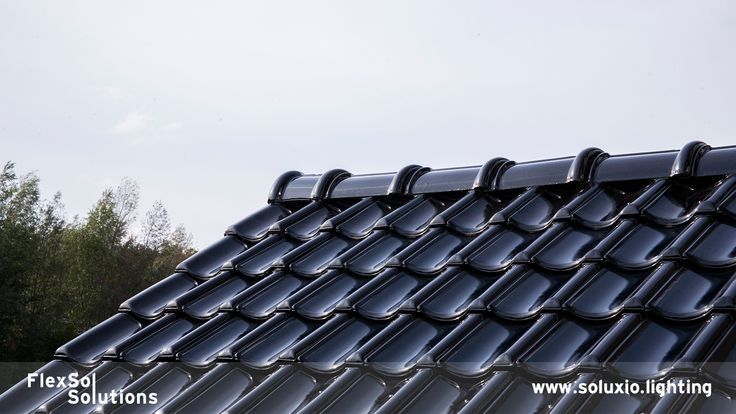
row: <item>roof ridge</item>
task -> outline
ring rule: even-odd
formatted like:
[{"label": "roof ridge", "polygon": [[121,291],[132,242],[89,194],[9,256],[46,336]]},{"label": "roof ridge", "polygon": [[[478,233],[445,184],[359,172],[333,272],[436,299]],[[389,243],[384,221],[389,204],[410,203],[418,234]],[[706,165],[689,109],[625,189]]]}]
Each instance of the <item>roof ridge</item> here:
[{"label": "roof ridge", "polygon": [[494,158],[482,165],[436,169],[411,164],[394,173],[361,174],[355,176],[344,170],[331,170],[321,174],[304,174],[298,171],[288,171],[277,178],[269,195],[269,203],[292,200],[332,199],[403,194],[407,195],[453,191],[465,191],[474,189],[497,190],[511,189],[576,182],[605,182],[638,179],[648,179],[681,176],[706,176],[736,173],[736,146],[717,147],[713,148],[701,141],[691,141],[678,150],[671,150],[610,155],[599,148],[586,148],[574,156],[523,162],[518,163],[501,157]]}]

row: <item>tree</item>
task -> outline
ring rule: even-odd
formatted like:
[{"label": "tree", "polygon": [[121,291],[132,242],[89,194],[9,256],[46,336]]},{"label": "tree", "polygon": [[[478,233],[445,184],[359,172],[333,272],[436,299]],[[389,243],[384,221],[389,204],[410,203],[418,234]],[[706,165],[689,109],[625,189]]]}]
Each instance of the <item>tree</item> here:
[{"label": "tree", "polygon": [[167,210],[158,201],[146,215],[139,233],[135,228],[139,195],[138,185],[126,177],[116,189],[106,189],[84,217],[76,217],[71,221],[65,220],[60,193],[48,201],[40,199],[39,178],[34,174],[16,175],[13,164],[7,162],[0,173],[0,361],[47,360],[59,346],[90,327],[110,316],[121,302],[171,273],[179,262],[195,252],[191,245],[191,237],[181,225],[172,232]]}]

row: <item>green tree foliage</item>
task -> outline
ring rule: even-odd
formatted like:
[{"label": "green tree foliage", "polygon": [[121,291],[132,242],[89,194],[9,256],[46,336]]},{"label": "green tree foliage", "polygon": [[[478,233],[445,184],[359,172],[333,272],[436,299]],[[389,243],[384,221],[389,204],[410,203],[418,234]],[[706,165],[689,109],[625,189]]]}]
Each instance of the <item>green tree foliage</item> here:
[{"label": "green tree foliage", "polygon": [[181,225],[172,230],[167,211],[159,201],[145,214],[141,227],[136,227],[139,198],[139,188],[133,181],[126,179],[116,188],[106,190],[84,217],[75,217],[69,221],[65,218],[60,193],[47,202],[40,197],[38,177],[33,174],[17,175],[13,164],[7,162],[0,173],[0,361],[46,361],[59,346],[90,327],[110,316],[124,300],[168,275],[180,261],[192,254],[191,237]]}]

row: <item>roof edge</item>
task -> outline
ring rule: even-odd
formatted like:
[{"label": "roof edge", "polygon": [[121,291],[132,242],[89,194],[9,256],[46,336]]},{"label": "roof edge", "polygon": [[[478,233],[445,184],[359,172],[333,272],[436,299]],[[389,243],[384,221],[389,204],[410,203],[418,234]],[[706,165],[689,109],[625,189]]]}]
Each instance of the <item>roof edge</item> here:
[{"label": "roof edge", "polygon": [[[330,170],[323,174],[304,175],[295,171],[288,171],[277,178],[269,194],[269,202],[392,195],[405,195],[448,191],[489,190],[500,190],[578,182],[604,182],[689,176],[710,176],[736,173],[736,146],[712,147],[701,141],[691,141],[678,150],[611,155],[598,148],[586,148],[574,156],[517,163],[502,157],[492,158],[483,165],[466,167],[435,169],[414,165],[407,166],[396,172],[390,173],[352,175],[344,170]],[[424,185],[416,186],[417,178],[431,172],[432,179],[443,183],[435,187]],[[288,192],[292,185],[310,187]],[[301,178],[306,182],[295,184]]]}]

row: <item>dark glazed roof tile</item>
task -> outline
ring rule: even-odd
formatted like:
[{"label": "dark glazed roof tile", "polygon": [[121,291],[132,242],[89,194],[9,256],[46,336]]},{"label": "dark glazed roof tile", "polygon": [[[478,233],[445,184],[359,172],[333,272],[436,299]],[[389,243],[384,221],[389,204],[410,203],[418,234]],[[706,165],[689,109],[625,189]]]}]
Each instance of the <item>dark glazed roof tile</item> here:
[{"label": "dark glazed roof tile", "polygon": [[508,267],[513,261],[517,254],[523,251],[539,234],[535,235],[520,231],[509,229],[504,229],[499,226],[492,226],[470,243],[457,254],[458,258],[463,259],[465,263],[475,269],[483,271],[497,271]]},{"label": "dark glazed roof tile", "polygon": [[56,352],[55,356],[69,359],[75,362],[88,365],[98,362],[106,351],[122,341],[143,327],[143,324],[127,314],[123,313],[119,313],[111,317],[59,348]]},{"label": "dark glazed roof tile", "polygon": [[631,300],[639,295],[645,295],[647,281],[659,282],[662,278],[653,276],[648,279],[650,274],[657,274],[651,270],[635,271],[613,268],[606,268],[584,267],[578,272],[591,272],[590,276],[586,277],[586,283],[570,297],[566,299],[564,307],[577,316],[590,319],[604,319],[614,316],[627,306],[642,308],[643,304],[642,300]]},{"label": "dark glazed roof tile", "polygon": [[[530,413],[543,412],[553,406],[556,401],[560,399],[560,394],[542,394],[533,392],[531,381],[521,376],[515,376],[510,372],[502,372],[495,373],[488,381],[481,385],[480,389],[473,395],[459,413],[464,414],[481,413]],[[549,378],[546,382],[560,382]]]},{"label": "dark glazed roof tile", "polygon": [[139,317],[149,319],[155,318],[163,313],[167,303],[197,286],[197,282],[186,275],[182,273],[175,273],[137,294],[120,305],[120,311],[129,311]]},{"label": "dark glazed roof tile", "polygon": [[325,221],[321,226],[321,230],[334,230],[347,237],[356,239],[360,239],[369,235],[376,223],[384,216],[390,212],[392,208],[390,204],[371,198],[366,198],[357,203],[333,217]]},{"label": "dark glazed roof tile", "polygon": [[281,360],[298,362],[313,370],[321,372],[333,372],[342,367],[347,357],[357,350],[373,336],[387,325],[358,318],[351,318],[344,314],[336,316],[281,355]]},{"label": "dark glazed roof tile", "polygon": [[588,252],[592,249],[602,240],[607,232],[599,230],[592,230],[571,226],[560,228],[559,232],[552,240],[533,256],[532,261],[538,265],[551,270],[567,270],[575,267],[582,262]]},{"label": "dark glazed roof tile", "polygon": [[727,316],[721,315],[710,318],[704,322],[693,322],[686,324],[673,325],[654,320],[640,320],[637,324],[628,338],[618,347],[609,360],[609,369],[625,378],[642,379],[661,377],[671,371],[681,359],[687,361],[691,359],[685,357],[686,353],[693,353],[692,360],[703,357],[702,353],[706,352],[713,344],[724,328]]},{"label": "dark glazed roof tile", "polygon": [[251,276],[259,276],[269,271],[282,257],[300,244],[299,242],[280,235],[272,235],[238,256],[233,258],[226,268],[233,268],[239,272]]},{"label": "dark glazed roof tile", "polygon": [[516,277],[509,285],[504,287],[495,298],[491,299],[488,308],[498,315],[511,319],[525,319],[535,316],[549,300],[571,277],[571,273],[555,273],[544,270],[529,269]]},{"label": "dark glazed roof tile", "polygon": [[289,215],[291,211],[279,203],[270,204],[229,227],[225,234],[236,235],[247,242],[254,243],[264,238],[273,224]]},{"label": "dark glazed roof tile", "polygon": [[317,326],[316,322],[296,317],[288,317],[284,314],[279,314],[265,322],[253,331],[232,344],[223,355],[234,358],[249,368],[262,369],[268,368],[275,364],[281,354],[308,334]]},{"label": "dark glazed roof tile", "polygon": [[219,364],[200,378],[190,387],[170,401],[156,412],[160,414],[221,412],[249,390],[253,388],[254,382],[251,375],[231,364]]},{"label": "dark glazed roof tile", "polygon": [[186,318],[178,317],[173,314],[168,314],[132,335],[122,342],[118,343],[113,349],[107,353],[112,356],[131,363],[139,365],[146,365],[155,361],[162,351],[173,344],[182,337],[200,325],[200,323]]},{"label": "dark glazed roof tile", "polygon": [[127,393],[156,393],[157,397],[157,403],[139,404],[114,405],[110,404],[104,407],[106,412],[113,412],[116,414],[121,414],[147,412],[152,412],[159,408],[174,398],[195,381],[198,375],[194,375],[192,371],[186,369],[179,364],[175,364],[161,363],[143,375],[127,387],[122,390]]},{"label": "dark glazed roof tile", "polygon": [[675,151],[664,151],[651,153],[619,155],[612,156],[603,161],[597,170],[594,177],[595,181],[616,181],[666,177],[670,176],[671,170],[677,154]]},{"label": "dark glazed roof tile", "polygon": [[428,317],[439,320],[453,320],[457,319],[467,312],[473,302],[498,279],[499,275],[483,274],[469,270],[459,270],[451,267],[411,297],[410,302],[414,303],[415,310]]},{"label": "dark glazed roof tile", "polygon": [[359,243],[339,257],[331,264],[336,267],[342,265],[351,271],[358,274],[365,275],[371,275],[382,271],[392,258],[410,244],[412,240],[396,234],[392,232],[376,231],[370,236]]},{"label": "dark glazed roof tile", "polygon": [[507,223],[527,232],[533,232],[541,230],[549,226],[553,219],[556,212],[565,204],[568,199],[563,193],[550,190],[541,190],[537,188],[532,188],[515,199],[505,208],[493,217],[491,221],[495,223],[506,221]]},{"label": "dark glazed roof tile", "polygon": [[319,237],[314,239],[301,247],[299,252],[293,251],[295,257],[298,253],[301,257],[295,258],[292,262],[291,255],[287,255],[283,257],[284,264],[288,265],[291,271],[298,274],[306,276],[315,276],[325,271],[333,260],[352,246],[356,241],[341,236],[324,234],[325,238]]},{"label": "dark glazed roof tile", "polygon": [[221,351],[238,339],[244,336],[258,325],[259,323],[226,314],[220,314],[175,342],[165,353],[173,356],[178,360],[192,366],[205,366],[214,362]]},{"label": "dark glazed roof tile", "polygon": [[318,412],[327,414],[358,413],[368,414],[377,408],[390,389],[385,380],[359,368],[349,368],[308,404],[301,409],[299,413],[307,413]]},{"label": "dark glazed roof tile", "polygon": [[641,208],[641,215],[646,218],[658,224],[669,226],[681,224],[690,219],[695,212],[695,208],[700,204],[713,189],[712,179],[709,179],[706,183],[698,185],[692,182],[678,181],[669,182],[656,197]]},{"label": "dark glazed roof tile", "polygon": [[213,244],[201,250],[178,265],[176,270],[180,272],[186,272],[193,276],[201,278],[208,278],[214,276],[224,264],[246,250],[246,245],[233,236],[226,236]]},{"label": "dark glazed roof tile", "polygon": [[574,198],[565,206],[557,212],[556,218],[564,219],[569,218],[586,227],[593,229],[599,229],[615,224],[627,205],[635,200],[644,188],[644,184],[637,182],[629,185],[598,184],[594,185]]},{"label": "dark glazed roof tile", "polygon": [[520,358],[519,363],[525,368],[539,375],[557,377],[562,376],[576,369],[585,357],[591,353],[595,345],[611,327],[612,323],[587,322],[563,318],[556,322],[533,347],[530,351]]},{"label": "dark glazed roof tile", "polygon": [[443,336],[451,330],[452,325],[439,322],[434,322],[421,318],[417,318],[407,315],[401,315],[378,335],[374,337],[361,348],[348,358],[348,362],[362,363],[379,372],[390,375],[400,375],[405,373],[415,366],[418,360],[428,351],[441,340]]},{"label": "dark glazed roof tile", "polygon": [[402,304],[429,282],[432,278],[394,269],[388,269],[357,290],[338,305],[338,309],[355,311],[362,316],[372,319],[387,319],[393,317],[399,310]]},{"label": "dark glazed roof tile", "polygon": [[293,311],[304,317],[314,319],[323,319],[331,315],[334,311],[337,305],[353,292],[365,284],[370,279],[360,276],[356,276],[346,272],[340,271],[332,271],[319,278],[304,288],[299,290],[278,305],[278,310]]},{"label": "dark glazed roof tile", "polygon": [[249,393],[239,400],[223,413],[231,414],[249,412],[278,413],[291,413],[296,411],[307,403],[312,395],[318,391],[321,384],[312,376],[307,373],[292,366],[284,366],[270,376]]},{"label": "dark glazed roof tile", "polygon": [[464,395],[464,390],[456,383],[450,379],[443,376],[434,375],[428,370],[420,370],[387,401],[376,413],[387,414],[400,412],[405,413],[450,412],[455,403]]},{"label": "dark glazed roof tile", "polygon": [[671,319],[694,319],[707,313],[720,304],[733,308],[734,291],[736,291],[734,270],[717,270],[680,267],[673,270],[667,279],[665,285],[649,303],[648,307],[658,314]]},{"label": "dark glazed roof tile", "polygon": [[733,369],[736,362],[736,324],[732,323],[728,329],[718,341],[703,368],[704,372],[715,381],[723,384],[732,389],[736,389],[736,370]]},{"label": "dark glazed roof tile", "polygon": [[433,218],[447,207],[447,203],[434,197],[419,195],[413,199],[382,218],[376,224],[376,228],[388,228],[402,235],[409,237],[415,237],[420,235],[427,230]]},{"label": "dark glazed roof tile", "polygon": [[661,228],[645,225],[636,225],[631,222],[624,221],[621,225],[625,225],[630,229],[626,235],[606,254],[606,259],[618,266],[623,268],[636,269],[650,267],[660,260],[667,246],[681,233],[681,229],[675,228]]},{"label": "dark glazed roof tile", "polygon": [[434,274],[440,272],[448,263],[452,256],[468,243],[469,238],[456,233],[435,231],[430,232],[414,243],[410,247],[398,254],[397,258],[402,261],[404,266],[410,270],[422,274]]},{"label": "dark glazed roof tile", "polygon": [[477,377],[486,373],[491,369],[494,362],[501,355],[528,330],[532,323],[527,321],[519,323],[506,321],[502,319],[485,318],[475,314],[467,317],[449,334],[420,360],[420,364],[430,366],[436,364],[454,374],[467,377]]},{"label": "dark glazed roof tile", "polygon": [[233,308],[242,314],[247,317],[259,319],[266,318],[272,315],[278,305],[294,293],[314,280],[310,279],[288,272],[276,272],[257,283],[234,297],[231,301]]},{"label": "dark glazed roof tile", "polygon": [[[296,212],[282,221],[276,223],[272,228],[283,228],[284,233],[295,239],[304,241],[310,239],[316,235],[320,227],[326,220],[339,212],[337,208],[329,204],[322,202],[314,202],[310,205],[315,206],[310,209],[306,207]],[[306,213],[300,214],[303,210]]]},{"label": "dark glazed roof tile", "polygon": [[221,273],[182,295],[177,298],[169,304],[168,308],[181,311],[192,317],[203,319],[210,317],[218,311],[221,305],[225,303],[239,293],[255,283],[255,281],[246,278],[231,271],[227,271]]},{"label": "dark glazed roof tile", "polygon": [[503,201],[490,195],[478,192],[471,192],[455,203],[446,210],[436,216],[432,223],[434,225],[439,225],[444,224],[449,228],[459,233],[470,236],[477,234],[487,228],[494,214],[500,210],[504,204]]},{"label": "dark glazed roof tile", "polygon": [[732,241],[736,240],[736,225],[724,222],[713,222],[703,233],[702,235],[686,253],[686,256],[702,266],[715,267],[723,267],[732,265],[736,263],[736,244]]}]

